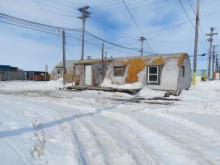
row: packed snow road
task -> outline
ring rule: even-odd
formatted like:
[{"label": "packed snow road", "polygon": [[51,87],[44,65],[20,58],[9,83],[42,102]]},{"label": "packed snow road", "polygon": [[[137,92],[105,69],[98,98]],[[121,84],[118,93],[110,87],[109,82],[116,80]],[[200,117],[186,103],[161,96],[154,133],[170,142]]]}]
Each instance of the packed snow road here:
[{"label": "packed snow road", "polygon": [[[8,82],[0,83],[0,156],[1,164],[8,165],[78,165],[101,165],[105,164],[109,165],[162,164],[173,165],[200,164],[220,164],[220,82],[216,81],[199,85],[184,93],[179,97],[172,97],[168,100],[147,99],[150,95],[146,95],[147,90],[139,92],[139,97],[120,93],[113,93],[92,91],[72,92],[61,90],[57,90],[57,86],[31,82]],[[154,95],[161,93],[154,93]]]}]

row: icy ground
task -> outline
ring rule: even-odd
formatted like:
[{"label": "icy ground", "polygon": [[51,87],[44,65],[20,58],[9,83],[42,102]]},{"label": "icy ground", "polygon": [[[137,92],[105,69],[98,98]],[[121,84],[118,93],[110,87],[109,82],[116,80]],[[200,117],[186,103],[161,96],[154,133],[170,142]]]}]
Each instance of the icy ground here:
[{"label": "icy ground", "polygon": [[[101,165],[105,164],[110,165],[134,165],[163,164],[167,165],[220,164],[220,81],[211,82],[203,83],[186,91],[179,97],[171,97],[170,100],[150,100],[142,97],[145,96],[150,96],[147,89],[141,91],[139,95],[135,96],[119,93],[114,93],[95,91],[89,91],[73,92],[62,90],[58,90],[61,82],[50,82],[46,83],[42,82],[0,82],[0,165],[59,165]],[[161,94],[153,92],[154,97]]]}]

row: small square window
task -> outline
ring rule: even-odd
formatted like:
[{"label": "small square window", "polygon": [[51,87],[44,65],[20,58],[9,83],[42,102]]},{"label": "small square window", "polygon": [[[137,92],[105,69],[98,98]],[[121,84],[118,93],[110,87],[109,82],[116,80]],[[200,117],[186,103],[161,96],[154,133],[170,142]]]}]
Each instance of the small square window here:
[{"label": "small square window", "polygon": [[114,76],[117,77],[123,77],[124,75],[124,66],[114,66]]},{"label": "small square window", "polygon": [[148,66],[147,71],[147,83],[150,84],[158,84],[159,82],[159,66]]},{"label": "small square window", "polygon": [[57,74],[61,74],[61,69],[59,67],[57,70]]}]

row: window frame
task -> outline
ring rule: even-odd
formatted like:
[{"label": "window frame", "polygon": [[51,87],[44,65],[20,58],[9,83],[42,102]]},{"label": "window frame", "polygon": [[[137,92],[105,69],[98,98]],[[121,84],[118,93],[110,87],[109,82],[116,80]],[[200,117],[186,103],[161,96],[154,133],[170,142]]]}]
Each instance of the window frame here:
[{"label": "window frame", "polygon": [[[147,83],[150,84],[159,84],[160,82],[160,66],[156,65],[149,65],[151,66],[147,66]],[[150,68],[152,67],[157,68],[157,73],[150,73]],[[152,75],[157,76],[157,80],[155,81],[150,81],[150,76]]]},{"label": "window frame", "polygon": [[[115,65],[113,68],[113,73],[114,77],[124,77],[125,71],[125,66],[121,65]],[[115,69],[117,68],[121,68],[122,70],[122,74],[120,75],[116,75]]]}]

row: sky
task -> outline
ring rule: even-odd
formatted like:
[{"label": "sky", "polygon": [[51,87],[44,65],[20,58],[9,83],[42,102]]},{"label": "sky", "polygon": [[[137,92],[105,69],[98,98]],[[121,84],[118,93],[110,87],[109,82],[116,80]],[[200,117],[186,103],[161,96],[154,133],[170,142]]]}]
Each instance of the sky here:
[{"label": "sky", "polygon": [[[86,31],[96,35],[106,40],[128,47],[140,49],[140,43],[137,38],[144,35],[147,40],[144,44],[144,51],[154,54],[164,54],[186,52],[191,56],[194,51],[194,37],[195,15],[190,3],[195,6],[196,0],[180,0],[186,10],[188,17],[184,12],[178,0],[124,0],[131,13],[130,15],[122,0],[56,0],[0,0],[0,13],[44,24],[61,27],[75,29],[82,28],[82,21],[78,18],[80,15],[78,8],[88,5],[90,6],[89,10],[91,14],[86,23]],[[55,35],[12,25],[4,23],[0,16],[0,65],[8,65],[17,66],[22,69],[27,70],[44,70],[46,63],[50,70],[58,63],[62,60],[62,41],[61,32],[56,32],[60,35]],[[220,28],[220,24],[219,20],[220,12],[220,0],[200,0],[200,36],[198,54],[208,53],[208,43],[205,34],[210,31],[210,27],[214,27],[217,33]],[[66,60],[79,60],[81,56],[81,32],[67,32],[66,45]],[[101,58],[101,41],[86,35],[85,38],[85,57],[97,58]],[[113,57],[134,56],[141,54],[137,51],[129,50],[116,47],[109,44],[105,44],[105,50],[108,57]],[[207,56],[198,58],[198,69],[207,69]],[[219,41],[219,36],[214,36],[214,44],[218,45]]]}]

